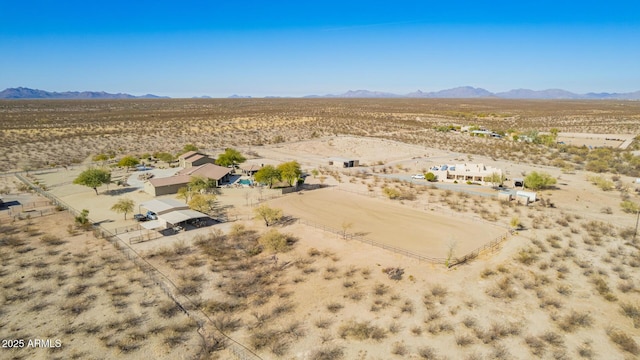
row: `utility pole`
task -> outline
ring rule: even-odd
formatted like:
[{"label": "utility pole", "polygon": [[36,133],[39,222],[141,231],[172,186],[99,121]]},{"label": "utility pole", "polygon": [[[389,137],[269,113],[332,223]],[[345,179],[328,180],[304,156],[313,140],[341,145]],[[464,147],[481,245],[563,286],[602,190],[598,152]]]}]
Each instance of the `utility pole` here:
[{"label": "utility pole", "polygon": [[637,216],[635,229],[634,234],[634,243],[635,243],[638,230],[638,228],[640,217],[640,207],[637,211]]}]

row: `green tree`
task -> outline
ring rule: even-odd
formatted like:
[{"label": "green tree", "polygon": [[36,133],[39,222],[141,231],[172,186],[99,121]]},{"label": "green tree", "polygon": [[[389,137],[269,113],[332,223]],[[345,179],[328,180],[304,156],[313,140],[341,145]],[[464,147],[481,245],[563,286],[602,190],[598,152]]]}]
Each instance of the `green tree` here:
[{"label": "green tree", "polygon": [[104,153],[100,153],[92,157],[92,161],[95,162],[103,162],[103,163],[109,159],[109,157],[108,155]]},{"label": "green tree", "polygon": [[188,204],[192,196],[192,193],[188,187],[180,187],[177,192],[177,196],[179,199],[183,199]]},{"label": "green tree", "polygon": [[119,213],[123,213],[124,214],[124,218],[126,221],[126,217],[127,213],[133,212],[134,208],[134,201],[130,199],[124,198],[118,200],[111,208],[112,211]]},{"label": "green tree", "polygon": [[277,168],[280,172],[282,179],[287,181],[291,187],[295,182],[299,179],[302,173],[299,163],[296,161],[291,161],[284,163],[280,164]]},{"label": "green tree", "polygon": [[126,168],[127,170],[131,167],[135,166],[139,164],[139,159],[133,156],[128,155],[124,157],[118,162],[118,166]]},{"label": "green tree", "polygon": [[259,170],[255,173],[254,178],[256,182],[268,184],[271,189],[275,181],[280,181],[281,177],[280,171],[271,165],[265,165]]},{"label": "green tree", "polygon": [[208,191],[216,187],[216,180],[200,176],[193,176],[189,182],[188,186],[191,192],[195,192]]},{"label": "green tree", "polygon": [[263,220],[267,227],[276,223],[282,218],[283,214],[282,210],[277,208],[272,208],[265,204],[263,204],[254,209],[257,218]]},{"label": "green tree", "polygon": [[159,160],[169,163],[173,162],[175,159],[175,158],[172,154],[165,152],[155,152],[153,156]]},{"label": "green tree", "polygon": [[103,184],[107,184],[111,182],[111,174],[108,170],[97,168],[91,168],[82,172],[72,183],[85,186],[92,188],[98,196],[98,192],[97,188]]},{"label": "green tree", "polygon": [[177,157],[185,153],[192,151],[197,151],[199,150],[198,147],[193,144],[189,144],[191,143],[184,145],[183,149],[177,152],[176,157]]},{"label": "green tree", "polygon": [[285,252],[289,250],[291,245],[295,242],[295,238],[294,238],[289,234],[285,234],[281,233],[275,229],[270,229],[270,230],[262,234],[258,240],[259,244],[263,246],[266,249],[274,253],[279,252]]},{"label": "green tree", "polygon": [[497,172],[493,172],[490,176],[485,177],[484,180],[486,182],[490,182],[494,186],[502,185],[504,181],[504,176]]},{"label": "green tree", "polygon": [[212,194],[194,194],[188,204],[191,209],[208,214],[210,214],[215,210],[216,206],[216,196]]},{"label": "green tree", "polygon": [[75,216],[75,220],[76,226],[80,227],[86,230],[88,230],[91,226],[91,224],[88,217],[89,213],[89,210],[85,209],[83,209],[79,215]]},{"label": "green tree", "polygon": [[534,190],[538,190],[545,189],[557,183],[556,179],[547,173],[543,172],[538,173],[534,171],[525,177],[524,182],[524,187]]},{"label": "green tree", "polygon": [[640,210],[640,206],[637,204],[629,200],[625,200],[620,203],[621,208],[623,212],[627,213],[631,213],[635,214],[639,212]]},{"label": "green tree", "polygon": [[437,179],[436,175],[431,172],[428,172],[424,174],[426,180],[430,182],[435,182]]},{"label": "green tree", "polygon": [[227,167],[228,166],[234,166],[247,160],[240,152],[232,148],[227,148],[223,154],[219,155],[215,162],[218,165]]},{"label": "green tree", "polygon": [[390,199],[398,199],[400,198],[402,194],[401,193],[398,189],[390,187],[384,187],[383,189],[383,193]]}]

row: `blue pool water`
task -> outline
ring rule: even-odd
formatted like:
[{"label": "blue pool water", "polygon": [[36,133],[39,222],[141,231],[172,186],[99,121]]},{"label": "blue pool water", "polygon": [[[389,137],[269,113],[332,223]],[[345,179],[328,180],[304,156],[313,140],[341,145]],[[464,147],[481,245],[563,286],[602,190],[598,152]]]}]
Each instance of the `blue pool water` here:
[{"label": "blue pool water", "polygon": [[249,179],[240,179],[239,182],[240,184],[245,185],[251,185],[252,183],[253,182]]}]

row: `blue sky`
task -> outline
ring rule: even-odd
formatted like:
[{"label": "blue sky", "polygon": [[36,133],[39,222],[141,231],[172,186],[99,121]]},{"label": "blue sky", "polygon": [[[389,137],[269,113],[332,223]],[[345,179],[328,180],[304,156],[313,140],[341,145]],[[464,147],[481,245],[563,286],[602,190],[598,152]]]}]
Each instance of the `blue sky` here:
[{"label": "blue sky", "polygon": [[575,92],[626,92],[640,90],[640,1],[455,1],[328,1],[111,1],[107,2],[75,1],[25,1],[4,2],[0,8],[0,89],[22,86],[53,91],[88,90],[140,94],[150,93],[175,97],[201,96],[226,97],[232,94],[259,96],[301,96],[311,94],[341,93],[351,89],[364,89],[402,93],[418,90],[433,91],[465,85],[480,87],[496,92],[517,88],[543,89],[560,88]]}]

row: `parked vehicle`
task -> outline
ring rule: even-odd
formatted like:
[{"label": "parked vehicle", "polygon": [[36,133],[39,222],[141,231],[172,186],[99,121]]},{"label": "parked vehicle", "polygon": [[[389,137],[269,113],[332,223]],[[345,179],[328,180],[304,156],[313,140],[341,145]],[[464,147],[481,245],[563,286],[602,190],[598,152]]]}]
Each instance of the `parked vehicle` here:
[{"label": "parked vehicle", "polygon": [[417,174],[410,176],[414,179],[425,179],[425,178],[424,174]]},{"label": "parked vehicle", "polygon": [[143,222],[148,220],[147,216],[142,214],[136,214],[133,216],[134,220],[135,220],[139,222]]},{"label": "parked vehicle", "polygon": [[156,213],[151,211],[148,211],[146,214],[147,219],[150,220],[157,220],[158,218]]}]

